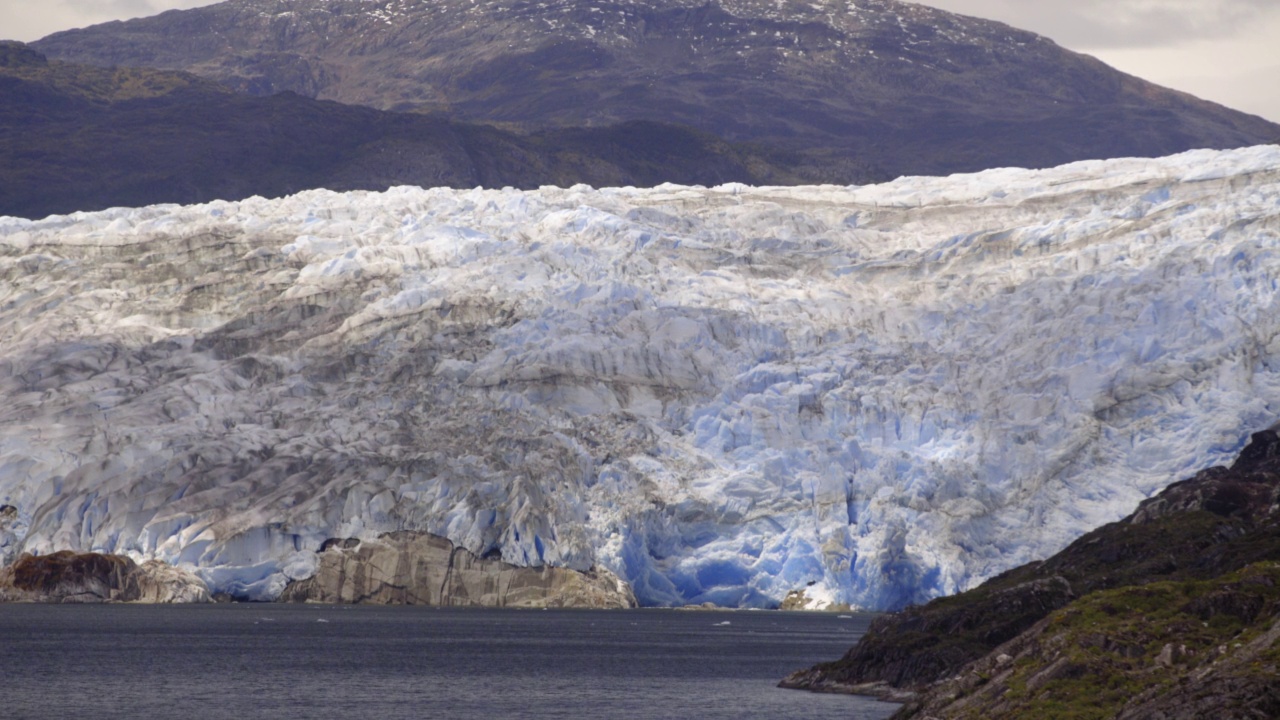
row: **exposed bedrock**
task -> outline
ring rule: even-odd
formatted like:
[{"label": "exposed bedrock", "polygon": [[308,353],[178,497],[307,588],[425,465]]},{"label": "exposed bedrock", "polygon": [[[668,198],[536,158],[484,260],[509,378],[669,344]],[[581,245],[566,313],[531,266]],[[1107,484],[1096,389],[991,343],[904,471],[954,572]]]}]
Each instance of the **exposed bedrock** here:
[{"label": "exposed bedrock", "polygon": [[896,720],[1011,720],[1023,718],[1090,717],[1123,720],[1248,720],[1280,717],[1280,562],[1262,562],[1208,581],[1168,582],[1098,592],[1058,610],[954,676],[934,686],[895,715]]},{"label": "exposed bedrock", "polygon": [[13,601],[63,603],[130,602],[153,603],[205,603],[211,600],[207,586],[191,572],[154,560],[138,564],[127,556],[62,551],[40,556],[24,554],[15,563],[0,570],[0,600]]},{"label": "exposed bedrock", "polygon": [[318,563],[314,576],[288,584],[280,600],[297,602],[358,603],[500,607],[629,608],[638,605],[628,584],[604,568],[579,571],[545,566],[538,568],[519,567],[494,558],[481,558],[445,539],[425,533],[395,532],[367,541],[352,539],[328,541],[318,555]]}]

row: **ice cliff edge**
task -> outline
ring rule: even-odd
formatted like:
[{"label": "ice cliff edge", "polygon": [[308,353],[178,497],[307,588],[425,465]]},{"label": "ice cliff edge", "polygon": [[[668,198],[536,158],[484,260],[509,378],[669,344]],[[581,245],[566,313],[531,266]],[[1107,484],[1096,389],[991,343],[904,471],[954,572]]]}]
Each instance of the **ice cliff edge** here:
[{"label": "ice cliff edge", "polygon": [[1044,171],[1002,170],[865,187],[458,190],[402,188],[383,193],[309,192],[281,200],[122,209],[29,221],[0,218],[0,506],[0,560],[64,549],[116,553],[193,568],[215,591],[266,599],[313,572],[324,540],[421,531],[515,565],[607,569],[631,583],[641,604],[773,605],[798,586],[816,598],[886,609],[949,592],[1059,549],[1088,529],[1115,519],[1170,482],[1234,456],[1252,430],[1280,417],[1280,147],[1264,147],[1157,159],[1084,162]]}]

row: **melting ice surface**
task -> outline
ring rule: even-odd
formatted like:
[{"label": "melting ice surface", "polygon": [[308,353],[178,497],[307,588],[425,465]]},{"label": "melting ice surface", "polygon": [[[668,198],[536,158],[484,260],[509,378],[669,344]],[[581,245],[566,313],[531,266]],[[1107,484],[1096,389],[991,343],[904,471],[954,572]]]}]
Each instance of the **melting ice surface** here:
[{"label": "melting ice surface", "polygon": [[125,209],[32,221],[0,218],[0,505],[0,555],[70,549],[110,551],[195,565],[214,588],[266,599],[315,569],[315,550],[328,537],[368,537],[399,529],[427,531],[518,564],[609,567],[630,581],[644,603],[767,606],[800,587],[812,598],[883,609],[961,589],[1008,568],[1052,553],[1086,530],[1126,514],[1147,494],[1235,454],[1250,432],[1274,423],[1280,410],[1280,147],[1088,163],[1041,171],[1001,170],[947,178],[909,178],[871,187],[470,190],[399,188],[383,193],[308,192],[282,199]]}]

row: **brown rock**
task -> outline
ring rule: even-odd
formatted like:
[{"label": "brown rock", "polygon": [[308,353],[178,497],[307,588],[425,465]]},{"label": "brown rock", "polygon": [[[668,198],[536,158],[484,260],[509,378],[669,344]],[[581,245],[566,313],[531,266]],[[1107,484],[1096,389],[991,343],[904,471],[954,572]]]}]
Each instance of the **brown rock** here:
[{"label": "brown rock", "polygon": [[210,602],[208,587],[194,574],[159,561],[149,561],[140,566],[127,556],[61,551],[47,555],[23,554],[15,563],[0,570],[0,600],[13,601],[68,603],[117,602],[175,603]]},{"label": "brown rock", "polygon": [[281,601],[303,602],[508,607],[630,608],[637,604],[630,587],[611,572],[601,569],[585,572],[545,566],[540,568],[519,567],[494,559],[481,558],[446,539],[425,533],[395,532],[368,541],[346,540],[325,542],[321,554],[319,568],[313,577],[291,583],[282,594]]}]

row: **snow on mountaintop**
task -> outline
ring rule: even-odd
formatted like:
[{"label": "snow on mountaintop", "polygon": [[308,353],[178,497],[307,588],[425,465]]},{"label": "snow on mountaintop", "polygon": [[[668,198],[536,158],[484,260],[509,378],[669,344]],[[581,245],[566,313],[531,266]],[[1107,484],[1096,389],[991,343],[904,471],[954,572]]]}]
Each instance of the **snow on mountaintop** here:
[{"label": "snow on mountaintop", "polygon": [[631,581],[642,602],[769,606],[812,581],[811,595],[881,609],[930,598],[1055,551],[1085,530],[1128,513],[1142,497],[1236,453],[1249,434],[1280,414],[1280,146],[1196,152],[1163,159],[1084,162],[1044,171],[1005,170],[862,187],[473,190],[398,188],[382,194],[312,191],[289,197],[0,221],[0,503],[17,509],[0,531],[0,553],[97,550],[195,565],[213,588],[267,598],[314,569],[314,550],[327,538],[421,529],[519,564],[604,565]]},{"label": "snow on mountaintop", "polygon": [[1280,140],[1280,126],[1141,81],[1041,37],[1003,24],[895,0],[386,0],[229,0],[213,5],[53,34],[32,45],[53,60],[104,66],[134,65],[187,71],[251,94],[272,95],[287,90],[311,97],[384,109],[426,111],[469,122],[498,123],[528,131],[609,126],[636,120],[688,126],[730,142],[750,141],[762,157],[803,176],[841,184],[1007,166],[1046,167],[1084,158],[1166,155],[1192,148],[1232,148]]},{"label": "snow on mountaintop", "polygon": [[[509,27],[494,28],[493,21],[535,17],[540,25],[560,39],[587,39],[606,45],[634,45],[641,41],[633,26],[645,9],[644,3],[621,3],[612,1],[544,0],[537,2],[512,2],[508,0],[473,0],[454,4],[425,0],[239,0],[238,5],[264,19],[293,19],[320,12],[340,12],[374,21],[362,27],[361,32],[393,33],[412,23],[450,18],[461,30],[473,32],[483,29],[504,33],[512,40],[520,40]],[[801,41],[802,27],[778,28],[768,32],[750,30],[739,55],[755,46],[776,47],[780,55],[832,49],[849,57],[876,59],[875,51],[850,39],[890,27],[904,34],[904,50],[937,42],[964,43],[986,33],[992,22],[953,14],[922,5],[891,0],[864,0],[860,2],[780,2],[776,0],[725,0],[719,4],[736,18],[790,23],[797,22],[820,23],[855,33],[851,38],[834,40],[818,49]],[[1010,28],[1003,40],[1011,43],[1050,42],[1038,36]],[[647,4],[694,10],[706,6],[705,0],[668,0]],[[546,39],[529,36],[521,41],[533,47]],[[708,38],[692,34],[687,39],[696,43]]]}]

